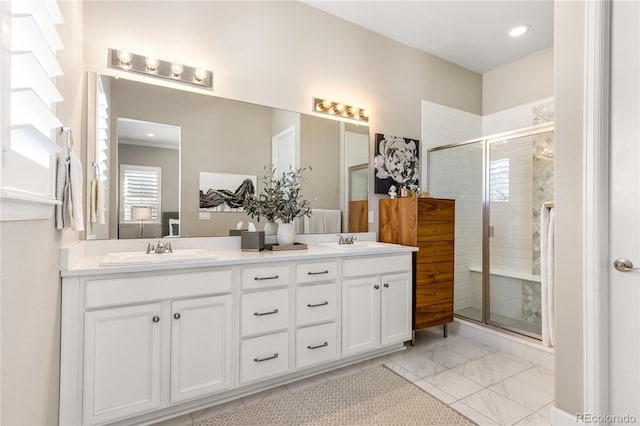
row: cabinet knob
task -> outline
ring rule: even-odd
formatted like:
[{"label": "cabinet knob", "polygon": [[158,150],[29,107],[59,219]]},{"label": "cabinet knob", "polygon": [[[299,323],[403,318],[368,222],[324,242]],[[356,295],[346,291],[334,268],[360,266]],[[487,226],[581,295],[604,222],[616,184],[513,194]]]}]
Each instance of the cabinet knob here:
[{"label": "cabinet knob", "polygon": [[154,316],[153,316],[152,320],[154,323],[158,323],[160,321],[160,317],[156,315]]},{"label": "cabinet knob", "polygon": [[388,283],[384,283],[384,285],[382,285],[386,288],[389,288],[389,284]]},{"label": "cabinet knob", "polygon": [[173,318],[177,320],[181,318],[181,314],[179,312],[175,312],[177,313],[174,313]]},{"label": "cabinet knob", "polygon": [[378,290],[379,289],[379,285],[375,284],[377,285],[374,285],[374,289]]}]

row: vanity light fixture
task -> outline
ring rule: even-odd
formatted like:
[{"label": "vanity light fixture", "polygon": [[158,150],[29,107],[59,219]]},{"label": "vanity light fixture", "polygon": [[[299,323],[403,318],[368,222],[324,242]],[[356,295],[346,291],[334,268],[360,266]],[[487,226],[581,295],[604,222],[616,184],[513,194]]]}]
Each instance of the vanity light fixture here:
[{"label": "vanity light fixture", "polygon": [[195,67],[184,65],[180,63],[161,60],[151,56],[146,56],[134,54],[122,49],[109,49],[109,66],[113,68],[150,76],[167,79],[174,81],[193,85],[204,88],[213,89],[213,72],[200,67]]},{"label": "vanity light fixture", "polygon": [[508,33],[510,37],[519,37],[523,35],[529,31],[530,30],[530,26],[525,24],[526,25],[517,25],[510,29]]},{"label": "vanity light fixture", "polygon": [[369,114],[367,110],[337,102],[319,98],[313,98],[313,111],[326,114],[343,117],[347,119],[364,122],[368,122],[369,118]]}]

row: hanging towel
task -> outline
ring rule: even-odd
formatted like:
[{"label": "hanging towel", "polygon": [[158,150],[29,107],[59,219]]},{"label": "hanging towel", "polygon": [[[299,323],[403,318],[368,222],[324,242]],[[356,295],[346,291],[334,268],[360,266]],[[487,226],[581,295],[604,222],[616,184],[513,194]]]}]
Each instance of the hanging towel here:
[{"label": "hanging towel", "polygon": [[96,193],[97,181],[95,180],[91,180],[89,190],[89,217],[90,223],[95,224],[97,220],[97,210],[96,206],[97,200],[97,191]]},{"label": "hanging towel", "polygon": [[554,207],[548,207],[543,204],[541,211],[541,224],[540,228],[541,236],[540,248],[541,270],[541,293],[542,315],[542,339],[545,346],[554,346],[555,310],[554,283],[554,232],[555,214]]},{"label": "hanging towel", "polygon": [[323,210],[317,209],[313,209],[310,216],[304,216],[303,221],[303,233],[308,234],[325,233],[324,221],[324,217]]},{"label": "hanging towel", "polygon": [[341,233],[341,210],[324,210],[323,214],[324,218],[325,233]]},{"label": "hanging towel", "polygon": [[84,225],[82,205],[82,193],[83,189],[82,170],[82,166],[80,160],[72,151],[65,155],[58,157],[57,166],[56,197],[62,204],[56,206],[56,229],[71,229],[77,232],[84,231]]},{"label": "hanging towel", "polygon": [[96,224],[105,224],[105,207],[104,203],[105,199],[104,182],[99,179],[96,182]]}]

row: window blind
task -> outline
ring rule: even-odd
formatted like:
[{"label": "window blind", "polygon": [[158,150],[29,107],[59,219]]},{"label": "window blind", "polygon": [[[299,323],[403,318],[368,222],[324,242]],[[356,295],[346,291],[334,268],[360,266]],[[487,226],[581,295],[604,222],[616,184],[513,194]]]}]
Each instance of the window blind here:
[{"label": "window blind", "polygon": [[135,206],[150,207],[152,212],[151,217],[151,222],[159,222],[161,209],[161,168],[144,166],[121,164],[120,169],[121,195],[120,204],[121,208],[120,215],[120,219],[121,223],[132,222],[137,222],[131,219],[131,207]]}]

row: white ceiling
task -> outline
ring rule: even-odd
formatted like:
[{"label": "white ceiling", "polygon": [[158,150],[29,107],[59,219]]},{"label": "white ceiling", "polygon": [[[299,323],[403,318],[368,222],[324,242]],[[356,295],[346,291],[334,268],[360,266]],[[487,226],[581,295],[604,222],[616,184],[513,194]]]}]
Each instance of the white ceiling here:
[{"label": "white ceiling", "polygon": [[[321,0],[301,0],[306,4],[415,48],[419,49],[479,73],[484,73],[524,57],[553,45],[553,0],[501,0],[497,1],[477,0],[449,0],[387,1],[347,0],[343,1]],[[528,24],[532,29],[522,37],[512,38],[507,35],[508,30],[519,24]]]},{"label": "white ceiling", "polygon": [[158,123],[142,121],[124,118],[119,118],[117,124],[117,129],[118,143],[169,149],[179,149],[180,137],[180,127]]}]

